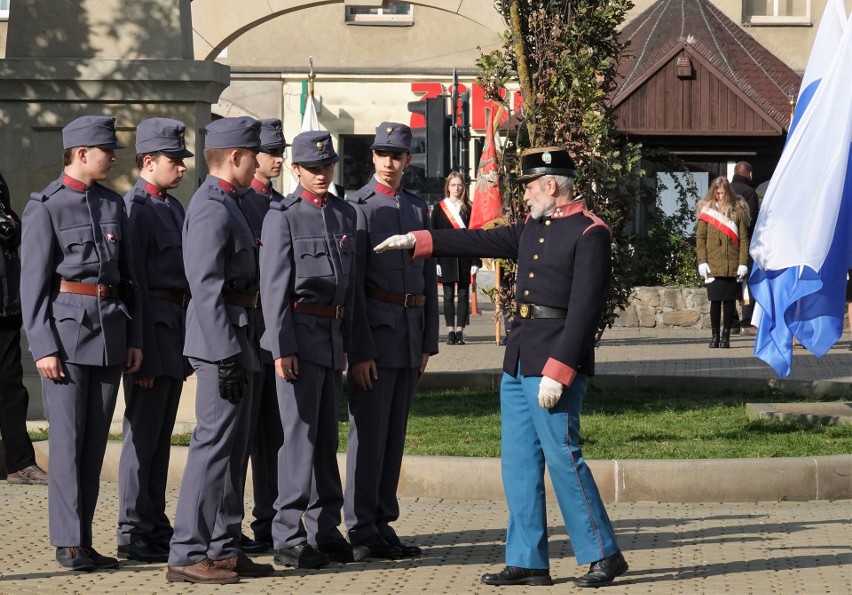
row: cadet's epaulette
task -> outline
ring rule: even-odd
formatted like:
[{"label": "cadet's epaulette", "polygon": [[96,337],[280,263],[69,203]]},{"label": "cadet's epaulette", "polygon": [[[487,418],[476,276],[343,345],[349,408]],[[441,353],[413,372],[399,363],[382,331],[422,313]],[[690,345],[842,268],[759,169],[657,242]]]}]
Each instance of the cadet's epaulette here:
[{"label": "cadet's epaulette", "polygon": [[42,202],[46,201],[53,195],[63,188],[65,186],[58,180],[54,180],[41,192],[37,192],[31,193],[30,200]]},{"label": "cadet's epaulette", "polygon": [[131,198],[131,201],[140,204],[145,204],[147,197],[147,192],[142,188],[138,187],[134,187],[134,192]]},{"label": "cadet's epaulette", "polygon": [[353,200],[349,202],[357,202],[357,204],[366,204],[367,200],[376,195],[376,191],[372,188],[368,188],[366,194],[353,197]]},{"label": "cadet's epaulette", "polygon": [[207,195],[209,200],[214,200],[224,204],[227,194],[224,190],[217,185],[210,184],[208,187],[208,191]]}]

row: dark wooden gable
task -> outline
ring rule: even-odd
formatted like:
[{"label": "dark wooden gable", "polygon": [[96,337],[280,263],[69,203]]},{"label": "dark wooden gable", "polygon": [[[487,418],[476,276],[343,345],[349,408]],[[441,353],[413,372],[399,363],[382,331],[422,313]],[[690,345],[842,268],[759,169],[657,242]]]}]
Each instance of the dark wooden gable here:
[{"label": "dark wooden gable", "polygon": [[706,59],[686,42],[682,42],[667,52],[651,67],[627,87],[618,90],[614,103],[619,130],[629,134],[662,136],[671,135],[706,136],[775,136],[784,134],[784,128],[767,114],[765,110],[741,90],[711,62]]}]

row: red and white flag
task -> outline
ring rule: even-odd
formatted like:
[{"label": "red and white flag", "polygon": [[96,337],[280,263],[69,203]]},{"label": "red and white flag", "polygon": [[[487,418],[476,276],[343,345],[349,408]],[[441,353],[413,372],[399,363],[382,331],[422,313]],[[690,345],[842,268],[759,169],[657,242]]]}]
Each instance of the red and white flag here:
[{"label": "red and white flag", "polygon": [[469,228],[474,229],[481,228],[494,221],[502,218],[502,197],[500,192],[494,129],[495,120],[499,122],[501,107],[496,114],[489,112],[486,128],[484,145],[480,160],[478,173],[475,183]]}]

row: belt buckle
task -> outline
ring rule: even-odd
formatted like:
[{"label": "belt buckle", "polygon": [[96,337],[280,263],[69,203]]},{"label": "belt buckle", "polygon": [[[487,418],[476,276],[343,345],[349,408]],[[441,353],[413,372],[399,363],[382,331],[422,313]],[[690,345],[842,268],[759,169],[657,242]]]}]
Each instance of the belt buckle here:
[{"label": "belt buckle", "polygon": [[339,305],[335,306],[335,319],[339,320],[343,319],[344,315],[344,306],[342,305]]},{"label": "belt buckle", "polygon": [[404,301],[403,306],[406,308],[410,308],[416,306],[416,300],[417,296],[413,294],[404,294]]},{"label": "belt buckle", "polygon": [[531,308],[530,304],[526,303],[521,303],[519,306],[519,314],[522,319],[527,319],[531,317]]},{"label": "belt buckle", "polygon": [[97,298],[107,298],[111,297],[110,292],[111,286],[102,284],[96,284],[97,292]]}]

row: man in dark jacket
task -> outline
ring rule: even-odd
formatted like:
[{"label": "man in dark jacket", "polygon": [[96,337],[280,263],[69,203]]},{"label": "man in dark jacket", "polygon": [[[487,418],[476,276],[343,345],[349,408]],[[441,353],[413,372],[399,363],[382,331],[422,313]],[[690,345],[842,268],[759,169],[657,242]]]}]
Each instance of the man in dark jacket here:
[{"label": "man in dark jacket", "polygon": [[[748,234],[749,240],[752,238],[759,211],[759,201],[752,178],[753,171],[752,167],[748,162],[740,161],[735,165],[734,174],[731,180],[731,187],[734,193],[742,197],[748,205],[750,221],[748,227]],[[748,304],[744,304],[743,308],[741,325],[743,329],[748,328],[751,323],[753,308],[753,300]],[[747,265],[749,274],[746,278],[747,282],[754,261],[749,253]]]},{"label": "man in dark jacket", "polygon": [[29,396],[22,382],[23,373],[21,364],[20,333],[22,322],[19,291],[20,279],[20,263],[18,252],[20,241],[20,219],[12,210],[9,190],[4,178],[0,172],[0,246],[0,428],[5,454],[5,466],[7,483],[47,485],[47,474],[36,463],[34,449],[27,433],[26,420]]}]

